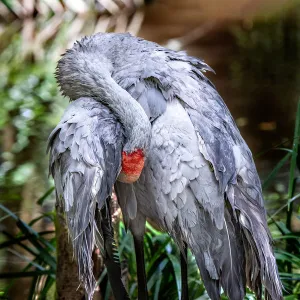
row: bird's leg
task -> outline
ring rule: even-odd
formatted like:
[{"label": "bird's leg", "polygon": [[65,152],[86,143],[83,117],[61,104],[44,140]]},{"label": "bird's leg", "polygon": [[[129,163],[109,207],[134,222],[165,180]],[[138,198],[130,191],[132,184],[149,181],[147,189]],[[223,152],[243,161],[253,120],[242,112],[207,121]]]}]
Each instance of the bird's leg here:
[{"label": "bird's leg", "polygon": [[138,236],[134,236],[134,242],[136,258],[137,275],[138,281],[138,299],[141,300],[148,300],[147,282],[144,257],[143,237]]},{"label": "bird's leg", "polygon": [[183,249],[180,253],[181,271],[181,279],[182,287],[181,296],[181,300],[187,300],[189,299],[188,294],[188,273],[187,258],[188,250],[187,245],[184,241]]},{"label": "bird's leg", "polygon": [[111,216],[110,207],[110,203],[111,199],[109,196],[106,201],[106,205],[102,209],[100,213],[98,209],[96,209],[96,220],[98,228],[100,229],[103,235],[104,245],[104,256],[103,254],[104,263],[107,269],[107,273],[108,277],[112,290],[114,296],[116,300],[125,300],[130,299],[128,295],[124,285],[122,281],[121,269],[118,252],[116,246],[114,239],[114,233]]},{"label": "bird's leg", "polygon": [[130,229],[133,235],[136,258],[137,275],[138,283],[138,299],[141,300],[148,300],[147,282],[145,266],[144,253],[144,238],[146,219],[144,216],[138,213],[135,219],[131,220],[130,221]]}]

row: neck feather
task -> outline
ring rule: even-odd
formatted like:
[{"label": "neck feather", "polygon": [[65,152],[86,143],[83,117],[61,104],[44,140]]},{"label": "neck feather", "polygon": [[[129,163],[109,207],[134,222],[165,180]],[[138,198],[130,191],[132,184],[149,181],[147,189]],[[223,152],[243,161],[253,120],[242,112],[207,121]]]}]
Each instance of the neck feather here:
[{"label": "neck feather", "polygon": [[127,135],[127,141],[123,150],[130,153],[138,149],[142,149],[146,150],[148,147],[151,131],[151,125],[147,116],[145,112],[141,106],[128,92],[123,89],[111,78],[106,78],[104,86],[104,96],[99,98],[99,101],[103,101],[116,115],[119,119],[125,130],[125,134]]},{"label": "neck feather", "polygon": [[57,71],[57,78],[63,94],[69,97],[73,100],[83,97],[91,97],[104,104],[114,112],[124,127],[127,140],[123,150],[129,153],[138,149],[147,150],[150,138],[151,130],[151,125],[148,118],[143,109],[140,105],[127,91],[123,89],[111,78],[112,66],[111,62],[105,57],[93,52],[86,52],[76,51],[71,49],[67,51],[58,64]]}]

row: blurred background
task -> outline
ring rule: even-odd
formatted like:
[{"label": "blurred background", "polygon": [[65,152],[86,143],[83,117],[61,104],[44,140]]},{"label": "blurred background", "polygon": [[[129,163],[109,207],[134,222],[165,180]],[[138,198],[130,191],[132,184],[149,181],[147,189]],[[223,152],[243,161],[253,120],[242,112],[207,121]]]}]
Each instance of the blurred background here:
[{"label": "blurred background", "polygon": [[[174,50],[185,50],[190,54],[204,59],[217,73],[206,73],[213,82],[229,108],[243,136],[252,150],[263,185],[271,232],[275,241],[275,249],[281,275],[285,289],[286,299],[299,299],[300,291],[300,246],[299,234],[300,230],[298,177],[298,138],[300,117],[297,108],[300,86],[300,1],[288,0],[59,0],[0,0],[0,197],[0,299],[54,299],[55,281],[55,244],[53,217],[54,199],[52,180],[48,178],[48,157],[46,153],[47,137],[58,122],[68,102],[58,91],[54,75],[56,64],[60,55],[78,39],[95,32],[130,32]],[[178,251],[166,234],[160,233],[148,226],[146,245],[148,283],[151,299],[177,299],[180,295],[180,279]],[[136,279],[131,239],[125,234],[124,227],[116,211],[116,229],[125,276],[131,296],[136,299]],[[208,299],[191,255],[189,255],[189,283],[192,299]],[[100,283],[98,299],[112,299],[104,269],[100,269]],[[249,290],[248,299],[254,299]]]}]

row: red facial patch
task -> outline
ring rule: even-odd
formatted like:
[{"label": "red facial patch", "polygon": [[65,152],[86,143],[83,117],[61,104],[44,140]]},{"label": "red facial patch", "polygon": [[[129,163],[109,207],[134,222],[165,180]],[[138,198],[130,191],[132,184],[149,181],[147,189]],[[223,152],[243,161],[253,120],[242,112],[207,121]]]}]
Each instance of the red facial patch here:
[{"label": "red facial patch", "polygon": [[127,183],[132,183],[136,181],[139,177],[141,173],[144,166],[144,155],[143,150],[139,149],[130,153],[122,152],[122,169],[120,174],[118,178],[121,181]]}]

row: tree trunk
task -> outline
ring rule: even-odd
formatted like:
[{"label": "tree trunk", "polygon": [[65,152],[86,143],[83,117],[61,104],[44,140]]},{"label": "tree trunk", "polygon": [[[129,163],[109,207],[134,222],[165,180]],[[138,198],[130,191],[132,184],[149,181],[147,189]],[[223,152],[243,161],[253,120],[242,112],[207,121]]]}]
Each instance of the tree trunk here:
[{"label": "tree trunk", "polygon": [[56,285],[56,299],[63,300],[85,300],[85,294],[83,286],[80,284],[78,276],[78,268],[75,260],[73,255],[73,251],[69,236],[63,211],[61,207],[56,206],[56,226],[57,248],[57,262]]}]

